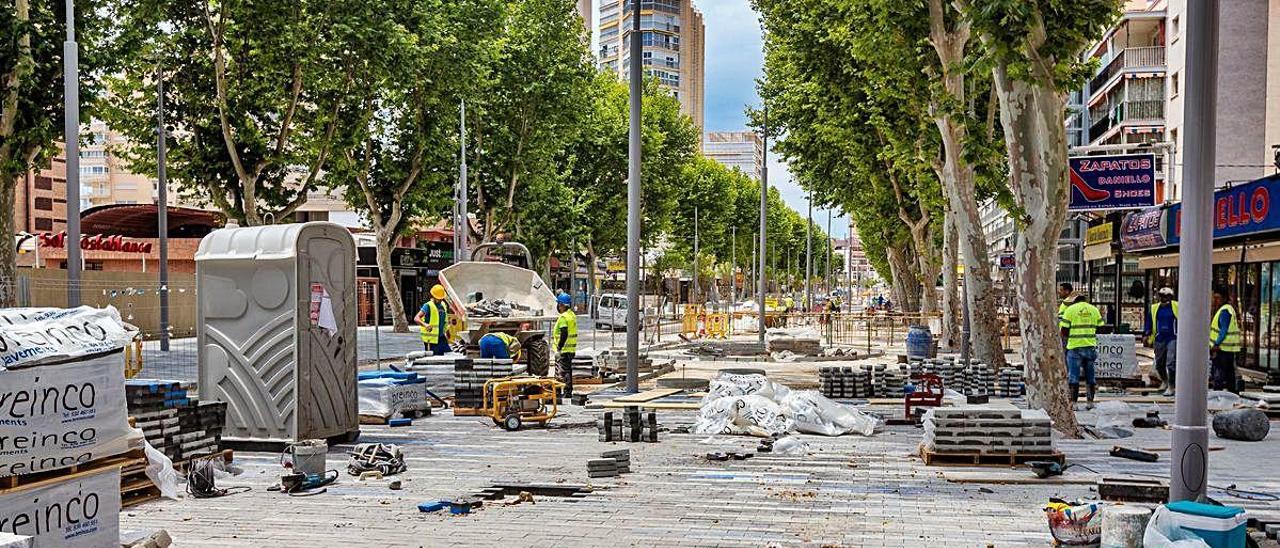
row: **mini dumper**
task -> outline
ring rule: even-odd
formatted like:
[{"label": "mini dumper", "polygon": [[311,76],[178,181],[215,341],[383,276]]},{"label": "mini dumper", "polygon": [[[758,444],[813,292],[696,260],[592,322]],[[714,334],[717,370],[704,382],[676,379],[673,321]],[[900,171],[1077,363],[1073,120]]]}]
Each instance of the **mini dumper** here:
[{"label": "mini dumper", "polygon": [[544,425],[558,413],[558,394],[565,384],[553,378],[520,375],[487,380],[483,390],[483,410],[496,424],[509,431],[519,430],[525,422],[530,422]]}]

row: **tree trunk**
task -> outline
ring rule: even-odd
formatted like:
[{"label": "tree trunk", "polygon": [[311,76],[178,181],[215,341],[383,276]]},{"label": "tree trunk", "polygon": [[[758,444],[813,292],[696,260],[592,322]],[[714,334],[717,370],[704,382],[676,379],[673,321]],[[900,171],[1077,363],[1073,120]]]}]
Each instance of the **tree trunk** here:
[{"label": "tree trunk", "polygon": [[16,289],[17,269],[16,263],[17,255],[15,244],[16,226],[15,218],[16,178],[8,169],[0,171],[0,210],[7,213],[0,216],[0,234],[6,239],[0,247],[0,308],[17,307],[17,293]]},{"label": "tree trunk", "polygon": [[597,295],[598,287],[597,257],[595,252],[593,243],[588,240],[587,247],[587,253],[589,262],[588,266],[588,301],[587,305],[588,315],[593,309],[594,301]]},{"label": "tree trunk", "polygon": [[962,315],[957,270],[959,258],[958,241],[958,235],[953,216],[948,212],[944,218],[944,235],[942,275],[943,281],[943,294],[941,346],[947,350],[959,348],[962,328]]},{"label": "tree trunk", "polygon": [[1060,342],[1054,290],[1058,257],[1056,243],[1065,220],[1069,196],[1066,167],[1066,138],[1060,115],[1065,109],[1065,95],[1048,86],[1015,79],[1008,74],[1007,67],[998,64],[993,70],[1000,103],[1000,116],[1005,136],[1009,161],[1009,181],[1017,204],[1027,217],[1019,220],[1021,235],[1016,244],[1017,288],[1022,341],[1022,356],[1026,366],[1029,404],[1046,410],[1059,430],[1067,435],[1079,437],[1081,433],[1068,392],[1065,362]]},{"label": "tree trunk", "polygon": [[916,262],[912,260],[910,251],[895,247],[888,247],[888,257],[893,277],[892,289],[900,310],[919,310],[921,288],[918,275],[915,269]]},{"label": "tree trunk", "polygon": [[[383,288],[383,293],[389,304],[393,323],[393,333],[409,333],[406,314],[401,297],[401,292],[397,276],[393,268],[391,258],[391,245],[395,238],[394,234],[384,230],[377,230],[376,235],[377,239],[375,248],[380,280]],[[381,302],[376,305],[381,307]]]},{"label": "tree trunk", "polygon": [[938,313],[938,299],[937,282],[941,268],[938,259],[937,249],[933,247],[933,235],[926,224],[918,228],[912,227],[913,240],[917,251],[917,259],[920,285],[921,289],[919,306],[913,309],[925,314]]}]

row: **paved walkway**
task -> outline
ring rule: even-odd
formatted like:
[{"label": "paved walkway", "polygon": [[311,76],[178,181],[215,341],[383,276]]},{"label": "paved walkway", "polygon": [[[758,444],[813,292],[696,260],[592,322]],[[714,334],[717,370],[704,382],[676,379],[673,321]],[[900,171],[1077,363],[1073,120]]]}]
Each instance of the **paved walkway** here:
[{"label": "paved walkway", "polygon": [[[410,470],[400,476],[404,490],[389,490],[386,482],[359,482],[345,473],[345,447],[332,448],[328,467],[343,471],[341,479],[322,495],[295,498],[265,490],[279,478],[278,454],[237,452],[236,459],[246,473],[218,485],[249,485],[252,491],[223,498],[152,502],[126,511],[121,528],[166,528],[180,546],[574,546],[924,546],[941,541],[950,546],[1046,546],[1051,542],[1040,507],[1051,497],[1092,497],[1093,486],[1076,484],[1013,485],[949,483],[942,474],[958,468],[926,467],[914,454],[923,431],[912,427],[886,427],[873,438],[803,436],[812,449],[806,457],[759,456],[745,461],[709,462],[699,456],[714,450],[752,451],[755,439],[662,433],[658,444],[599,443],[593,422],[598,412],[574,408],[551,428],[505,432],[483,418],[453,417],[449,412],[416,421],[408,428],[364,426],[361,441],[394,443],[403,446]],[[585,461],[614,448],[631,448],[632,473],[616,481],[593,481],[596,491],[581,501],[539,497],[534,504],[505,505],[490,503],[468,516],[419,513],[417,502],[454,498],[500,482],[588,484]],[[1269,440],[1253,444],[1212,439],[1210,444],[1226,448],[1211,454],[1211,484],[1280,492],[1280,478],[1266,466],[1280,448],[1280,436],[1273,434]],[[1104,473],[1168,474],[1168,462],[1142,463],[1105,456],[1110,446],[1168,447],[1167,430],[1143,430],[1128,440],[1060,441],[1069,458]],[[658,420],[669,428],[692,423],[692,412],[663,412]],[[1278,514],[1276,503],[1250,503],[1251,512]],[[1025,470],[962,468],[989,472],[995,477],[1025,474]],[[1209,494],[1227,503],[1241,503],[1217,489]]]}]

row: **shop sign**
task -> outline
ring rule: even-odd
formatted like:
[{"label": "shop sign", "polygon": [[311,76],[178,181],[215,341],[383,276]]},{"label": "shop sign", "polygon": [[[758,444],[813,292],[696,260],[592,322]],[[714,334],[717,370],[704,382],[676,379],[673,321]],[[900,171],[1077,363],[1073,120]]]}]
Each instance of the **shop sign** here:
[{"label": "shop sign", "polygon": [[1074,157],[1069,159],[1069,177],[1072,188],[1069,209],[1075,211],[1086,210],[1131,209],[1155,206],[1156,202],[1155,158],[1153,153],[1124,155]]},{"label": "shop sign", "polygon": [[1128,379],[1140,377],[1136,355],[1136,339],[1134,335],[1128,334],[1112,334],[1106,335],[1100,334],[1096,336],[1097,344],[1096,377],[1106,379]]},{"label": "shop sign", "polygon": [[[140,254],[149,254],[152,250],[152,242],[135,242],[118,235],[110,235],[98,234],[96,235],[82,235],[80,245],[81,250],[117,252]],[[65,248],[67,236],[66,232],[60,232],[56,234],[44,233],[39,235],[41,247],[54,248]]]},{"label": "shop sign", "polygon": [[[1239,186],[1215,192],[1213,215],[1214,225],[1213,238],[1218,239],[1267,232],[1280,229],[1280,212],[1271,208],[1272,196],[1280,197],[1280,176],[1271,176]],[[1169,209],[1170,217],[1168,243],[1173,246],[1180,242],[1182,204],[1178,203]]]},{"label": "shop sign", "polygon": [[1012,270],[1016,269],[1016,259],[1014,254],[1010,253],[1000,254],[998,261],[999,270]]},{"label": "shop sign", "polygon": [[1159,207],[1144,210],[1127,214],[1121,224],[1120,235],[1122,247],[1126,252],[1164,247],[1166,242],[1166,209]]},{"label": "shop sign", "polygon": [[618,261],[612,260],[607,263],[606,268],[608,272],[626,272],[626,266],[623,261]]},{"label": "shop sign", "polygon": [[1113,228],[1113,223],[1109,221],[1096,226],[1089,227],[1086,232],[1086,237],[1085,241],[1086,245],[1106,244],[1112,241]]}]

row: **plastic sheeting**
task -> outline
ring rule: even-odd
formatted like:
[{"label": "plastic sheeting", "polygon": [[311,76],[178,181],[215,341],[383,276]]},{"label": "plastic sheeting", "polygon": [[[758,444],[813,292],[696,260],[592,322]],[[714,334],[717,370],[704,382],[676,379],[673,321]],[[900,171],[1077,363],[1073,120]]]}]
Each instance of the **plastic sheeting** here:
[{"label": "plastic sheeting", "polygon": [[796,391],[772,381],[761,375],[739,375],[722,373],[710,382],[707,396],[703,400],[692,432],[700,434],[713,434],[748,435],[760,437],[779,436],[795,432],[835,436],[852,433],[868,436],[873,434],[878,420],[853,407],[835,402],[814,391]]}]

